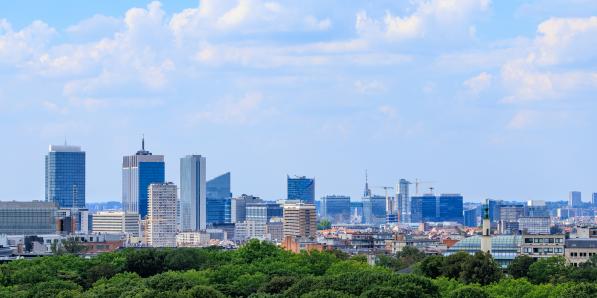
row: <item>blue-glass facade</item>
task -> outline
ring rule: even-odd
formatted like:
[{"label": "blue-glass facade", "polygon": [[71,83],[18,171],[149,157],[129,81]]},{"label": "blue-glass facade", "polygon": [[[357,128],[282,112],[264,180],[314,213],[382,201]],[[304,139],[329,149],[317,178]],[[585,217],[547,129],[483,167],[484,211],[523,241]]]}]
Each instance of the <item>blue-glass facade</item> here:
[{"label": "blue-glass facade", "polygon": [[256,222],[267,223],[273,217],[283,217],[283,208],[279,203],[268,201],[263,202],[255,203],[246,203],[246,221],[252,221]]},{"label": "blue-glass facade", "polygon": [[361,218],[361,224],[363,221],[363,202],[361,201],[352,201],[354,202],[350,202],[350,208],[351,216],[355,216]]},{"label": "blue-glass facade", "polygon": [[287,200],[300,200],[306,203],[313,204],[315,203],[315,180],[311,178],[306,178],[305,176],[299,177],[293,177],[287,176]]},{"label": "blue-glass facade", "polygon": [[155,183],[165,183],[165,162],[139,162],[138,167],[139,191],[138,189],[139,199],[139,214],[143,219],[147,215],[148,205],[148,188],[150,184]]},{"label": "blue-glass facade", "polygon": [[432,195],[425,195],[421,196],[415,196],[411,197],[411,222],[417,223],[418,222],[431,222],[436,221],[437,215],[437,200],[436,196]]},{"label": "blue-glass facade", "polygon": [[463,199],[462,195],[456,194],[441,194],[438,199],[438,217],[437,221],[444,221],[457,222],[462,224],[464,223],[463,212]]},{"label": "blue-glass facade", "polygon": [[363,222],[367,224],[377,225],[381,224],[385,224],[386,220],[386,199],[384,196],[380,196],[374,195],[375,196],[367,197],[363,198]]},{"label": "blue-glass facade", "polygon": [[321,199],[321,217],[329,220],[332,224],[341,223],[349,223],[351,215],[351,204],[349,196],[340,196],[333,195],[329,196],[326,196]]},{"label": "blue-glass facade", "polygon": [[206,186],[207,191],[206,195],[207,201],[207,224],[212,224],[231,223],[231,201],[232,197],[231,188],[231,176],[229,172],[207,181]]},{"label": "blue-glass facade", "polygon": [[71,146],[50,146],[50,151],[45,158],[45,200],[49,202],[56,202],[59,208],[70,208],[74,207],[81,208],[85,208],[85,152],[81,151],[79,147]]},{"label": "blue-glass facade", "polygon": [[465,210],[464,213],[464,225],[467,227],[476,227],[479,225],[477,220],[478,212],[478,208],[474,208],[474,209]]},{"label": "blue-glass facade", "polygon": [[206,158],[200,155],[188,155],[180,159],[180,228],[184,231],[197,231],[207,228],[207,213]]}]

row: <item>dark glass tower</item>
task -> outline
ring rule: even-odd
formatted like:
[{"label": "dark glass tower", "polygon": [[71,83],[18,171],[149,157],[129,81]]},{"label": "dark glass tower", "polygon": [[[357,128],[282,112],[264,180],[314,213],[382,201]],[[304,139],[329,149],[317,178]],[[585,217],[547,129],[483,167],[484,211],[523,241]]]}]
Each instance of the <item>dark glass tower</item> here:
[{"label": "dark glass tower", "polygon": [[55,202],[59,208],[85,208],[85,152],[78,146],[70,146],[50,145],[48,153],[45,158],[45,200],[49,202]]},{"label": "dark glass tower", "polygon": [[315,180],[312,178],[307,178],[304,176],[299,176],[293,177],[287,176],[287,200],[299,200],[310,204],[314,204],[315,198]]},{"label": "dark glass tower", "polygon": [[207,181],[207,223],[212,224],[231,223],[231,201],[232,197],[231,188],[231,178],[230,171],[224,174]]}]

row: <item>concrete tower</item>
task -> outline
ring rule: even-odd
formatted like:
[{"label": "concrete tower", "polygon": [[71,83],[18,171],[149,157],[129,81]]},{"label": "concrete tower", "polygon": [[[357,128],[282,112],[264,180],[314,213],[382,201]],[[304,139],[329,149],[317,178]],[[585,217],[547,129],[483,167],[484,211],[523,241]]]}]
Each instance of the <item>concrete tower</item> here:
[{"label": "concrete tower", "polygon": [[482,228],[481,249],[482,252],[487,253],[491,253],[491,245],[492,247],[491,238],[491,225],[489,217],[489,201],[487,200],[485,205],[484,206],[484,210]]}]

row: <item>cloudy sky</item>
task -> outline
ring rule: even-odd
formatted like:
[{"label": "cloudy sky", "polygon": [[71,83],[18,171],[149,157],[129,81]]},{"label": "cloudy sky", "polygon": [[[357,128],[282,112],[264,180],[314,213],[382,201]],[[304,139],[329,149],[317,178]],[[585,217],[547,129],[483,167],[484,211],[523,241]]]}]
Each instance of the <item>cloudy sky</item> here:
[{"label": "cloudy sky", "polygon": [[145,134],[148,149],[167,158],[166,179],[178,182],[178,159],[187,153],[207,156],[208,179],[231,170],[234,194],[249,193],[272,199],[285,197],[285,174],[298,174],[316,177],[316,195],[343,194],[359,197],[363,190],[365,168],[372,186],[394,185],[399,178],[430,180],[438,192],[461,192],[469,202],[489,197],[503,199],[566,199],[568,190],[582,190],[585,202],[597,188],[597,0],[550,0],[510,1],[472,0],[380,1],[312,0],[294,1],[218,0],[154,2],[139,1],[3,1],[0,5],[0,111],[2,200],[44,199],[44,155],[49,144],[69,143],[83,146],[87,154],[87,201],[121,200],[121,156],[139,150],[141,134]]}]

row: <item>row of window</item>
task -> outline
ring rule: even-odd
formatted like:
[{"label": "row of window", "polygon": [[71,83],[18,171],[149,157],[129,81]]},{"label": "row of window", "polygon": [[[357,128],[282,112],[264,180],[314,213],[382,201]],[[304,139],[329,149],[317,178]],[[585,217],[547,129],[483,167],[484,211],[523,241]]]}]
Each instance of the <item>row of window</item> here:
[{"label": "row of window", "polygon": [[584,252],[571,252],[570,255],[570,257],[592,257],[592,256],[597,254],[597,253],[589,252],[590,253]]},{"label": "row of window", "polygon": [[524,241],[526,243],[563,243],[564,238],[525,238]]},{"label": "row of window", "polygon": [[529,254],[548,254],[559,253],[563,253],[563,248],[555,247],[557,248],[544,248],[528,247],[524,247],[523,250],[524,253]]}]

